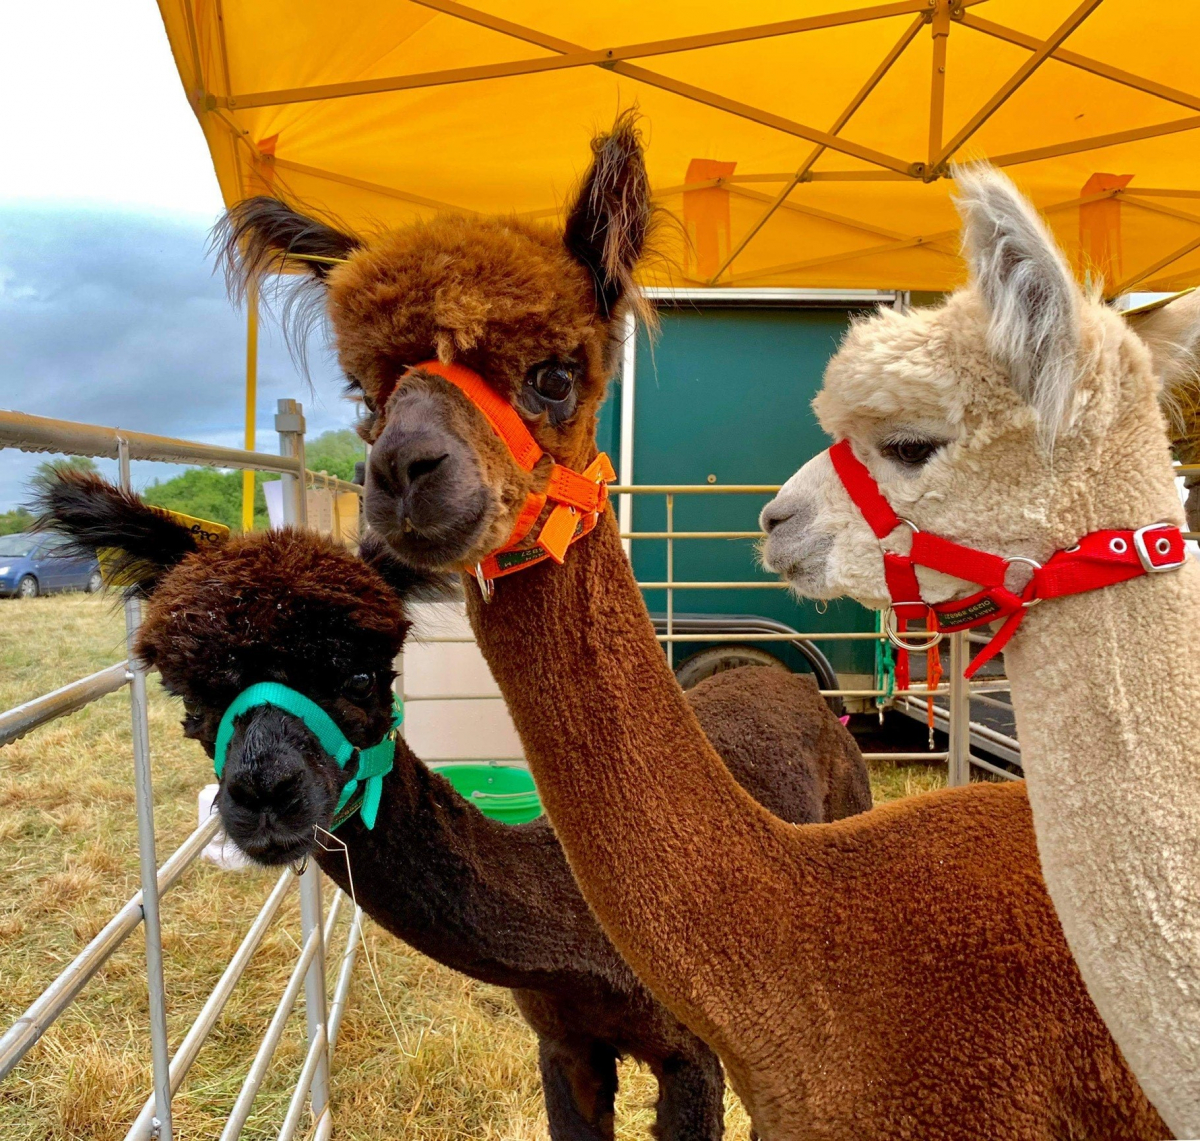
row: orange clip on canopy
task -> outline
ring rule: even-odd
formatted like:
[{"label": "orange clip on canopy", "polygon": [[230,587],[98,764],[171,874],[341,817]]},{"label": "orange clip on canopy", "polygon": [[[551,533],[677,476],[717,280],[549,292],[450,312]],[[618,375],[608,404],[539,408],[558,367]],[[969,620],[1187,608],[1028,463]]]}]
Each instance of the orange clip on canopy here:
[{"label": "orange clip on canopy", "polygon": [[361,231],[444,211],[506,212],[553,221],[588,158],[590,136],[633,103],[644,112],[651,177],[661,201],[680,221],[647,285],[949,289],[962,280],[949,164],[984,157],[1005,168],[1042,208],[1083,277],[1102,278],[1109,295],[1136,289],[1172,290],[1200,283],[1200,4],[1112,0],[906,0],[849,9],[846,0],[605,0],[475,0],[483,7],[439,0],[159,0],[183,84],[203,128],[226,202],[271,192],[328,212]]}]

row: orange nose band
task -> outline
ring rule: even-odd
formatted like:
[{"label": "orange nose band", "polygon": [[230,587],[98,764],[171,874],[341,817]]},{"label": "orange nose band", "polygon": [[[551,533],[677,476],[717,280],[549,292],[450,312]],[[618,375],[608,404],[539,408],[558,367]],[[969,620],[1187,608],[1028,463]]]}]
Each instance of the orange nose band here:
[{"label": "orange nose band", "polygon": [[[616,477],[608,456],[600,452],[582,474],[553,462],[544,492],[530,492],[506,543],[473,567],[463,568],[475,577],[485,600],[490,601],[494,591],[494,580],[549,559],[561,564],[570,545],[594,529],[607,501],[607,483]],[[524,470],[531,473],[545,454],[516,410],[471,369],[458,364],[445,365],[435,360],[422,362],[409,370],[435,374],[458,388],[483,415],[496,435],[504,442],[515,462]],[[548,501],[554,505],[535,537],[531,534]]]}]

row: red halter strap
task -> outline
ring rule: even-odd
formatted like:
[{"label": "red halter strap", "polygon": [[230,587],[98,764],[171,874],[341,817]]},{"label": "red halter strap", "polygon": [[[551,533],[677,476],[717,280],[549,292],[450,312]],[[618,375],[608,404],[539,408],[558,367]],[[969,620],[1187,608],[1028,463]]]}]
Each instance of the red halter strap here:
[{"label": "red halter strap", "polygon": [[[596,527],[607,500],[607,483],[617,477],[606,454],[600,452],[582,473],[553,462],[545,492],[530,492],[506,543],[475,566],[463,569],[475,576],[486,601],[494,593],[493,580],[549,559],[562,564],[568,547]],[[458,388],[485,417],[495,434],[504,442],[517,465],[531,473],[545,454],[513,407],[472,370],[464,366],[431,360],[415,365],[407,371],[435,374]],[[533,541],[528,540],[548,501],[554,505]]]},{"label": "red halter strap", "polygon": [[[1134,530],[1103,530],[1090,533],[1069,549],[1056,551],[1043,565],[1023,556],[1003,557],[936,536],[899,517],[883,496],[866,466],[855,456],[848,440],[841,440],[829,449],[830,460],[848,493],[880,541],[902,524],[913,530],[910,554],[883,553],[886,581],[898,621],[930,616],[937,631],[956,632],[999,620],[1004,624],[963,673],[969,679],[1010,640],[1030,607],[1044,600],[1087,592],[1144,575],[1176,570],[1186,563],[1185,541],[1178,527],[1160,522]],[[966,598],[928,605],[922,598],[915,571],[921,565],[984,587]],[[1019,596],[1006,588],[1004,580],[1012,563],[1028,564],[1034,571]]]}]

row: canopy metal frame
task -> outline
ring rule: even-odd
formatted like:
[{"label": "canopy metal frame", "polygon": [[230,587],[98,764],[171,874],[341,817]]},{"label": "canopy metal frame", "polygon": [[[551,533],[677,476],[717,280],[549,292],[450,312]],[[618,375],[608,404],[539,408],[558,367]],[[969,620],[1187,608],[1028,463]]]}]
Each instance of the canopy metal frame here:
[{"label": "canopy metal frame", "polygon": [[[970,10],[985,0],[902,0],[770,23],[605,47],[581,45],[454,0],[411,0],[416,5],[536,47],[549,54],[524,59],[343,82],[256,91],[232,91],[220,0],[212,10],[221,74],[217,84],[230,94],[214,94],[203,77],[193,6],[185,4],[189,55],[200,86],[189,94],[198,115],[213,115],[231,134],[239,159],[279,180],[290,172],[390,197],[419,208],[474,213],[465,206],[262,152],[236,119],[239,111],[492,80],[592,66],[814,144],[794,171],[755,173],[661,188],[659,197],[714,187],[726,188],[743,200],[760,200],[764,209],[736,239],[715,272],[703,280],[683,277],[696,286],[732,285],[907,249],[920,249],[939,259],[957,256],[953,231],[926,235],[884,231],[872,223],[795,202],[794,192],[805,183],[886,180],[929,182],[952,177],[952,163],[987,121],[1000,111],[1044,64],[1052,60],[1118,85],[1200,113],[1200,96],[1073,51],[1065,43],[1106,0],[1082,0],[1044,39],[984,18]],[[895,42],[871,68],[862,85],[826,130],[649,69],[641,61],[682,53],[906,16],[912,16]],[[918,157],[887,153],[854,141],[846,132],[855,114],[926,27],[933,43],[928,94],[928,139],[926,153]],[[879,245],[737,273],[737,262],[780,209],[796,211],[887,240]],[[949,41],[967,31],[1027,50],[1029,55],[946,139],[945,104]],[[995,166],[1016,166],[1200,128],[1199,114],[987,157]],[[1155,258],[1108,290],[1113,296],[1155,276],[1200,246],[1195,238]],[[869,169],[816,171],[813,165],[829,150],[864,163]],[[1195,197],[1195,191],[1144,188],[1107,195],[1133,204],[1144,195]],[[528,218],[557,216],[563,207],[555,205],[522,214]],[[774,194],[750,189],[752,182],[780,183]],[[1081,199],[1048,207],[1052,211],[1090,201]],[[1200,218],[1178,212],[1175,216],[1199,225]]]}]

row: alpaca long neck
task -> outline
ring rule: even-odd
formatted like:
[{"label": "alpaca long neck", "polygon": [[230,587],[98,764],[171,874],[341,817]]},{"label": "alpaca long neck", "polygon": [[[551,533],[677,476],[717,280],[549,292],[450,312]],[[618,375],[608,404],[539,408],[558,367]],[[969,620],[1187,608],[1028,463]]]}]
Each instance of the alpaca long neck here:
[{"label": "alpaca long neck", "polygon": [[1181,571],[1136,579],[1114,587],[1046,603],[1031,612],[1007,659],[1040,855],[1047,884],[1089,991],[1146,1091],[1179,1136],[1200,1134],[1200,652],[1200,568],[1191,557]]},{"label": "alpaca long neck", "polygon": [[644,981],[689,1026],[721,1051],[739,989],[752,984],[756,950],[746,948],[746,927],[737,917],[756,907],[766,915],[785,897],[794,910],[804,906],[795,878],[795,853],[781,850],[798,833],[762,809],[736,783],[709,744],[667,664],[609,512],[590,536],[572,547],[563,566],[546,563],[498,581],[494,601],[483,605],[473,584],[467,586],[471,619],[481,648],[505,697],[551,820],[584,895],[610,938]]},{"label": "alpaca long neck", "polygon": [[543,988],[564,977],[576,982],[589,967],[619,982],[623,971],[578,894],[560,848],[544,822],[513,828],[489,819],[462,798],[443,777],[430,771],[399,740],[393,770],[386,778],[375,828],[368,831],[356,814],[334,834],[347,845],[345,854],[335,839],[317,856],[324,871],[348,891],[347,856],[359,905],[386,929],[437,961],[486,982],[514,988]]}]

